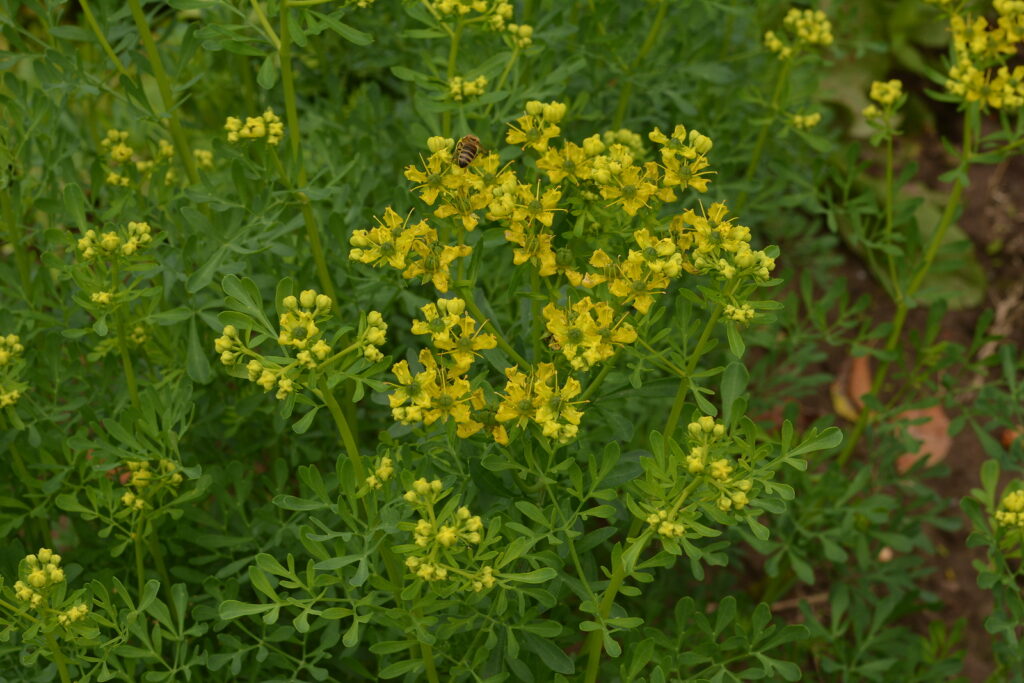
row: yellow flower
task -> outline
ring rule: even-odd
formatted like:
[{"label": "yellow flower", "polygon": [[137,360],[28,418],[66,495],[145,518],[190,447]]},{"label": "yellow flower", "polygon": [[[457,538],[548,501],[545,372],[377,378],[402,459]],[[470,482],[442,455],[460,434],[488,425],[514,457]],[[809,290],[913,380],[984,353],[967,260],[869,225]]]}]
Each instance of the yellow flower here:
[{"label": "yellow flower", "polygon": [[576,184],[591,177],[592,173],[592,165],[582,148],[575,144],[567,141],[560,149],[549,148],[537,162],[537,167],[544,171],[551,183],[559,183],[564,179],[568,179]]},{"label": "yellow flower", "polygon": [[476,327],[476,321],[471,317],[467,315],[459,319],[457,326],[458,334],[454,335],[447,340],[441,340],[435,341],[435,346],[454,361],[453,371],[459,374],[465,373],[478,355],[478,351],[496,348],[497,343],[496,338],[493,334],[483,333]]},{"label": "yellow flower", "polygon": [[576,407],[581,402],[573,399],[581,393],[581,386],[578,380],[569,377],[560,387],[554,365],[550,363],[541,363],[537,366],[534,387],[538,405],[534,420],[540,425],[544,436],[566,443],[576,437],[582,414]]},{"label": "yellow flower", "polygon": [[500,422],[515,421],[515,426],[523,427],[534,418],[538,407],[538,401],[532,390],[532,377],[521,372],[516,365],[505,369],[507,381],[502,398],[495,418]]},{"label": "yellow flower", "polygon": [[407,179],[418,184],[413,190],[419,191],[419,198],[429,205],[433,205],[441,192],[446,186],[446,175],[452,172],[451,154],[448,150],[442,149],[434,153],[424,162],[422,170],[414,165],[406,166],[404,174]]},{"label": "yellow flower", "polygon": [[648,206],[647,202],[658,192],[658,186],[647,179],[647,174],[641,175],[639,166],[629,166],[619,174],[611,178],[611,183],[601,185],[600,193],[603,198],[613,200],[612,204],[620,204],[625,212],[630,216],[634,216],[640,208]]},{"label": "yellow flower", "polygon": [[532,221],[536,221],[547,227],[551,227],[555,213],[558,209],[558,203],[562,195],[561,191],[555,188],[549,188],[541,194],[539,183],[535,191],[528,185],[519,185],[517,191],[517,201],[514,208],[512,217],[513,221],[529,225]]},{"label": "yellow flower", "polygon": [[515,124],[508,124],[510,129],[506,136],[506,143],[527,148],[532,148],[540,152],[546,151],[550,140],[560,135],[560,128],[553,123],[547,122],[543,116],[543,105],[538,102],[541,106],[535,114],[529,113],[530,109],[537,109],[539,108],[529,106],[533,103],[528,103],[528,113],[517,119]]},{"label": "yellow flower", "polygon": [[585,297],[567,309],[560,309],[551,302],[543,309],[547,330],[554,336],[551,346],[564,354],[574,369],[587,370],[595,364],[611,357],[616,353],[616,345],[632,343],[637,337],[636,330],[629,324],[624,322],[614,323],[614,310],[604,302],[593,303],[590,297]]}]

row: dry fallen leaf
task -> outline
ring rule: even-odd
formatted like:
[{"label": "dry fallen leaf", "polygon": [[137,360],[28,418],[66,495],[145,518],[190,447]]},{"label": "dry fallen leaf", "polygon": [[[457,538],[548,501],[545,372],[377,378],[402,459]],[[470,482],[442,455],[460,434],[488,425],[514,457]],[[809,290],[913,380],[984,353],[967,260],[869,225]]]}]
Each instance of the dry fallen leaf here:
[{"label": "dry fallen leaf", "polygon": [[853,422],[857,420],[864,406],[861,397],[871,392],[872,374],[869,356],[864,356],[848,358],[844,361],[835,380],[830,387],[830,394],[835,412],[843,418]]},{"label": "dry fallen leaf", "polygon": [[928,418],[924,423],[911,425],[906,428],[909,435],[921,442],[916,452],[903,454],[897,461],[897,469],[902,475],[922,459],[927,458],[925,465],[930,467],[937,464],[946,458],[952,445],[952,439],[949,433],[950,420],[941,406],[936,405],[929,408],[909,410],[900,414],[898,420],[919,420],[923,418]]}]

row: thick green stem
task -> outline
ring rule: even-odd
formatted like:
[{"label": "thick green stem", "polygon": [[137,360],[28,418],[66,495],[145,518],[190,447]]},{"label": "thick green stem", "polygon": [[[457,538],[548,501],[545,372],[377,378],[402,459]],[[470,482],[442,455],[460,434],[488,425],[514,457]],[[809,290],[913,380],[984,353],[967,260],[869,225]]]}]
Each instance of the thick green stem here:
[{"label": "thick green stem", "polygon": [[[965,117],[964,126],[961,171],[954,183],[938,226],[931,238],[923,261],[916,271],[905,293],[899,294],[896,302],[897,308],[890,333],[884,348],[887,353],[887,358],[881,361],[872,383],[871,393],[877,396],[881,390],[891,364],[891,359],[899,344],[909,310],[909,303],[921,286],[931,267],[948,230],[952,224],[959,208],[964,187],[963,179],[968,174],[972,153],[972,138],[969,120]],[[871,417],[868,409],[862,409],[851,433],[838,457],[838,463],[841,468],[848,462],[865,430]]]},{"label": "thick green stem", "polygon": [[30,258],[25,243],[20,222],[16,217],[12,204],[11,188],[0,192],[0,206],[4,222],[7,228],[8,238],[14,249],[15,261],[23,293],[27,301],[31,301],[31,285]]},{"label": "thick green stem", "polygon": [[535,364],[540,362],[540,357],[542,349],[542,341],[544,334],[544,327],[541,312],[542,296],[541,287],[541,281],[539,273],[539,267],[531,267],[531,316],[532,346],[533,360]]},{"label": "thick green stem", "polygon": [[50,650],[54,661],[57,667],[61,683],[71,683],[71,679],[68,668],[67,662],[59,645],[52,631],[45,634],[45,639]]},{"label": "thick green stem", "polygon": [[658,10],[637,56],[627,72],[623,76],[623,82],[612,124],[612,129],[617,129],[622,126],[633,91],[633,73],[641,64],[656,43],[668,10],[669,4],[667,0],[660,0]]},{"label": "thick green stem", "polygon": [[[609,617],[615,599],[626,577],[626,568],[621,559],[622,555],[632,548],[624,549],[617,562],[598,606],[598,619],[602,622]],[[585,683],[594,683],[597,679],[603,647],[603,630],[591,631],[583,647],[588,653],[586,673],[584,679]],[[641,526],[640,519],[634,519],[626,539],[636,536]],[[641,545],[641,551],[648,539],[647,534],[633,541]]]},{"label": "thick green stem", "polygon": [[[288,0],[282,0],[280,11],[280,42],[279,53],[281,77],[284,95],[292,167],[297,171],[297,183],[286,182],[290,188],[306,186],[307,178],[301,147],[301,133],[292,65]],[[338,300],[333,282],[328,270],[318,224],[308,198],[300,189],[295,192],[298,198],[306,229],[308,242],[312,253],[319,280],[324,291],[336,304]]]},{"label": "thick green stem", "polygon": [[168,118],[168,124],[176,151],[189,179],[191,184],[199,184],[199,178],[194,158],[178,116],[169,79],[162,63],[160,55],[139,0],[127,0],[137,27],[161,96],[163,109]]},{"label": "thick green stem", "polygon": [[350,463],[353,468],[353,472],[358,482],[363,482],[367,476],[367,471],[358,450],[354,435],[342,410],[324,378],[320,380],[318,387],[322,398],[334,420]]},{"label": "thick green stem", "polygon": [[786,60],[778,72],[770,105],[770,117],[762,126],[757,137],[752,155],[744,176],[745,186],[736,203],[735,212],[739,212],[744,208],[749,194],[749,185],[752,180],[760,162],[769,133],[775,121],[775,117],[784,89],[792,61]]}]

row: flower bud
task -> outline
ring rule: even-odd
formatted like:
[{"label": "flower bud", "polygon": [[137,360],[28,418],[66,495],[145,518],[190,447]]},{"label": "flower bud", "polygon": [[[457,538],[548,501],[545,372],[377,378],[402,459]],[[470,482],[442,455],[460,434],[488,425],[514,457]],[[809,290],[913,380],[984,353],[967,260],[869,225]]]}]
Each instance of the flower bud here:
[{"label": "flower bud", "polygon": [[567,104],[556,102],[551,102],[543,106],[543,116],[546,122],[557,123],[562,120],[567,110]]},{"label": "flower bud", "polygon": [[317,293],[311,289],[302,291],[299,296],[299,301],[304,308],[311,308],[316,305]]},{"label": "flower bud", "polygon": [[528,114],[534,116],[538,116],[542,114],[544,110],[544,103],[536,100],[531,100],[526,103],[525,109]]}]

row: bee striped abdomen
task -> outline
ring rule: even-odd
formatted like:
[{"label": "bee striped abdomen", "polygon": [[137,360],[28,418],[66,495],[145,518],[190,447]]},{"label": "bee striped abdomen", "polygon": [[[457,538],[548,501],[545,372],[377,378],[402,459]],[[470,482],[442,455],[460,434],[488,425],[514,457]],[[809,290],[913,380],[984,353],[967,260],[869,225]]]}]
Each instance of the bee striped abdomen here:
[{"label": "bee striped abdomen", "polygon": [[467,135],[459,140],[455,147],[454,154],[456,164],[461,168],[466,168],[476,157],[480,150],[480,141],[475,135]]}]

